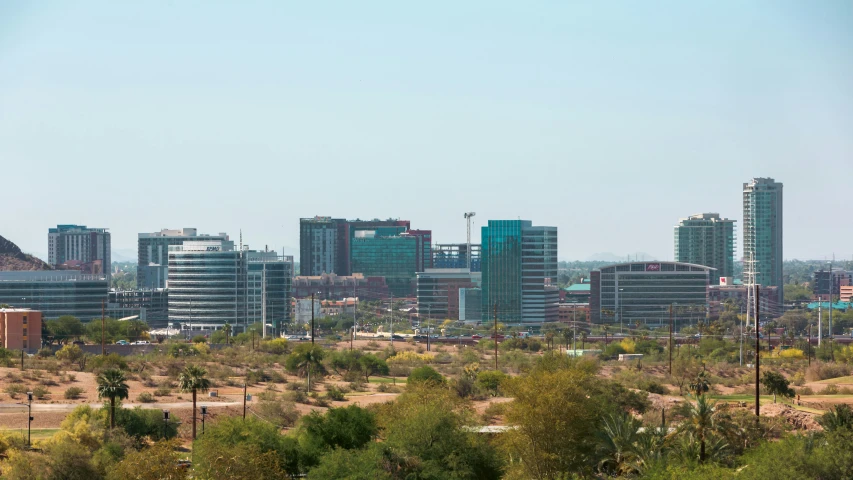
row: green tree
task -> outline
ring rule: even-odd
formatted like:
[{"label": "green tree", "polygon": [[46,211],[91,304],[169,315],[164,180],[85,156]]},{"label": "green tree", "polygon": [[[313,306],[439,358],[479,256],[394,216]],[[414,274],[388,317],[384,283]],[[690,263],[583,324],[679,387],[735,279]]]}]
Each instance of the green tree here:
[{"label": "green tree", "polygon": [[372,354],[365,354],[358,359],[358,363],[361,371],[365,378],[365,381],[369,381],[369,377],[373,375],[387,375],[389,372],[389,368],[386,361]]},{"label": "green tree", "polygon": [[326,372],[322,362],[325,357],[325,352],[320,346],[306,343],[297,346],[291,354],[287,358],[285,362],[285,368],[289,371],[294,372],[301,376],[307,377],[308,389],[310,393],[311,390],[311,373],[315,373],[315,375],[322,375]]},{"label": "green tree", "polygon": [[481,389],[490,393],[493,397],[497,397],[502,382],[506,380],[507,375],[498,370],[489,370],[485,371],[477,372],[477,378],[476,383]]},{"label": "green tree", "polygon": [[517,459],[508,466],[512,478],[557,479],[566,472],[575,472],[580,476],[591,473],[589,458],[593,458],[599,421],[606,410],[607,401],[597,394],[602,387],[591,371],[577,365],[563,365],[557,360],[549,360],[545,363],[538,364],[528,375],[510,378],[503,385],[504,391],[515,399],[507,406],[506,417],[507,423],[515,427],[502,435],[501,442],[502,448],[510,458]]},{"label": "green tree", "polygon": [[483,437],[465,430],[473,424],[465,409],[466,404],[449,389],[436,387],[430,383],[417,383],[408,386],[406,391],[396,402],[385,407],[378,414],[384,444],[387,448],[392,470],[400,478],[439,479],[453,478],[462,479],[500,478],[501,463],[493,447]]},{"label": "green tree", "polygon": [[161,441],[141,450],[128,453],[107,475],[107,480],[182,480],[188,478],[188,471],[177,463],[181,458],[176,450],[179,445],[172,441]]},{"label": "green tree", "polygon": [[351,480],[390,480],[395,477],[382,466],[388,463],[385,448],[380,444],[375,444],[366,449],[347,450],[340,448],[334,450],[320,458],[319,464],[308,471],[307,478],[311,480],[344,479]]},{"label": "green tree", "polygon": [[596,453],[601,459],[597,467],[604,473],[619,476],[628,475],[634,473],[637,456],[637,444],[641,435],[638,431],[642,423],[626,412],[619,412],[608,415],[603,419],[601,427],[597,434],[598,442]]},{"label": "green tree", "polygon": [[706,447],[708,439],[716,434],[721,434],[724,430],[727,424],[719,421],[716,408],[716,402],[709,399],[705,394],[696,396],[696,402],[691,404],[687,418],[679,425],[679,432],[683,434],[687,434],[694,438],[698,441],[699,445],[698,459],[700,463],[704,463],[706,459]]},{"label": "green tree", "polygon": [[110,402],[110,427],[115,429],[115,411],[116,399],[127,399],[129,395],[129,387],[126,382],[125,374],[121,370],[115,369],[107,369],[97,376],[97,391],[99,398],[108,398]]},{"label": "green tree", "polygon": [[51,336],[60,344],[64,344],[72,340],[80,337],[84,332],[84,326],[78,318],[70,315],[63,315],[54,320],[48,320],[46,324]]},{"label": "green tree", "polygon": [[197,393],[200,392],[205,393],[210,389],[211,381],[206,377],[207,371],[203,368],[197,365],[187,365],[178,377],[178,386],[182,392],[191,392],[193,405],[192,424],[192,438],[196,439],[196,429],[197,417],[196,413]]},{"label": "green tree", "polygon": [[417,383],[422,383],[443,384],[445,379],[441,374],[431,367],[427,366],[422,366],[412,370],[408,378],[408,384]]},{"label": "green tree", "polygon": [[57,351],[55,355],[58,360],[62,362],[71,363],[77,363],[84,354],[84,353],[80,347],[76,345],[72,344],[67,344]]},{"label": "green tree", "polygon": [[767,391],[773,395],[774,402],[775,404],[777,395],[790,398],[797,394],[790,386],[790,382],[782,375],[776,372],[769,371],[765,371],[762,375],[760,383],[767,389]]},{"label": "green tree", "polygon": [[320,458],[327,453],[337,448],[348,449],[359,449],[367,445],[378,433],[378,426],[374,413],[355,405],[342,408],[333,408],[322,414],[316,410],[303,417],[297,435],[302,452],[300,463],[307,468],[317,464]]},{"label": "green tree", "polygon": [[201,479],[230,479],[234,478],[283,480],[299,473],[298,464],[298,446],[294,437],[281,435],[278,427],[249,416],[245,421],[239,417],[224,417],[207,428],[205,434],[193,442],[194,458],[194,474]]},{"label": "green tree", "polygon": [[822,415],[818,421],[825,430],[830,432],[842,429],[853,430],[853,411],[848,404],[839,404],[834,407],[834,410],[829,411]]}]

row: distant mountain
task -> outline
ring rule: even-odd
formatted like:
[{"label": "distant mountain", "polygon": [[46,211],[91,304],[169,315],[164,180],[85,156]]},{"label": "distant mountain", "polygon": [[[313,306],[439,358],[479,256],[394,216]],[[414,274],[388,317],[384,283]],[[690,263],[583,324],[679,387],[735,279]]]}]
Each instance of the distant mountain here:
[{"label": "distant mountain", "polygon": [[138,251],[131,249],[111,249],[111,260],[114,262],[138,262]]},{"label": "distant mountain", "polygon": [[1,236],[0,237],[0,271],[22,271],[45,270],[52,270],[51,266],[43,261],[31,255],[23,253],[19,247],[14,243]]},{"label": "distant mountain", "polygon": [[586,258],[586,261],[604,261],[616,263],[620,263],[632,261],[654,260],[658,259],[654,256],[644,252],[637,252],[629,256],[627,255],[617,255],[610,252],[605,252],[603,253],[596,253]]}]

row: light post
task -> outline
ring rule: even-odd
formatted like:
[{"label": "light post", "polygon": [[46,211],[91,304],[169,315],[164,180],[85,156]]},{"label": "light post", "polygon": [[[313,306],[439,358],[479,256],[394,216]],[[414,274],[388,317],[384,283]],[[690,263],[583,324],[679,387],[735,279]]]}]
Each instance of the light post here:
[{"label": "light post", "polygon": [[164,428],[163,437],[164,439],[167,437],[169,418],[170,420],[170,415],[169,410],[163,410]]},{"label": "light post", "polygon": [[28,428],[27,445],[29,449],[31,446],[31,423],[33,419],[31,412],[31,409],[33,397],[33,392],[27,392],[28,404]]},{"label": "light post", "polygon": [[621,297],[624,290],[624,288],[619,288],[618,291],[620,292],[618,296],[619,304],[620,329],[620,334],[623,334],[623,319],[622,308],[623,302]]},{"label": "light post", "polygon": [[207,406],[203,405],[201,406],[202,434],[204,434],[205,428],[205,420],[207,413]]}]

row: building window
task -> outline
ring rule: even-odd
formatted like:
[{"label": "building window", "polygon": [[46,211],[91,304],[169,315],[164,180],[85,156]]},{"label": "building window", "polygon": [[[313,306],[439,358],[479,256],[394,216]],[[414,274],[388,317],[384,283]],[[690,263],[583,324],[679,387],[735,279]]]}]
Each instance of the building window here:
[{"label": "building window", "polygon": [[23,315],[22,323],[25,325],[27,325],[28,321],[28,317],[25,315],[24,317]]}]

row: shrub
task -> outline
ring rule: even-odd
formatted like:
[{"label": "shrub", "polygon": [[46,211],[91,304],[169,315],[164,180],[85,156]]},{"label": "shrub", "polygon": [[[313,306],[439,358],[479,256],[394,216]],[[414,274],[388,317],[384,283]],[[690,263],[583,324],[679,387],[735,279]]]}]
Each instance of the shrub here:
[{"label": "shrub", "polygon": [[394,364],[410,365],[411,366],[432,363],[434,359],[434,355],[428,353],[422,354],[407,350],[399,352],[387,358],[386,361],[389,365]]},{"label": "shrub", "polygon": [[93,371],[97,371],[111,369],[119,369],[124,371],[128,371],[128,365],[125,359],[116,353],[111,353],[105,356],[95,356],[90,361]]},{"label": "shrub", "polygon": [[16,399],[18,395],[27,394],[28,388],[21,384],[12,384],[7,386],[4,390],[12,399]]},{"label": "shrub", "polygon": [[194,356],[198,354],[198,350],[194,349],[192,345],[184,343],[171,343],[169,346],[167,351],[169,356],[176,358],[183,357]]},{"label": "shrub", "polygon": [[801,359],[805,358],[805,354],[802,350],[794,348],[790,348],[792,349],[781,350],[778,354],[779,357],[783,359],[790,360]]},{"label": "shrub", "polygon": [[344,394],[341,390],[334,386],[328,386],[326,393],[326,397],[331,400],[336,401],[345,401],[346,399]]},{"label": "shrub", "polygon": [[259,346],[259,350],[268,353],[276,355],[280,355],[285,354],[289,352],[289,345],[287,340],[283,338],[277,338],[272,340],[266,341],[262,341]]},{"label": "shrub", "polygon": [[282,394],[282,398],[292,402],[299,403],[309,403],[307,394],[304,391],[296,390],[294,391],[284,392],[286,393]]},{"label": "shrub", "polygon": [[650,393],[659,394],[664,395],[669,393],[669,390],[665,386],[661,384],[656,381],[649,379],[645,379],[638,382],[638,389],[646,391]]},{"label": "shrub", "polygon": [[137,401],[143,403],[153,403],[157,401],[156,399],[151,393],[147,392],[142,392],[137,396]]},{"label": "shrub", "polygon": [[207,343],[207,339],[205,336],[201,335],[197,335],[192,338],[192,343]]},{"label": "shrub", "polygon": [[413,369],[408,378],[410,383],[415,382],[425,382],[444,383],[444,378],[441,374],[431,367],[427,366],[417,368]]},{"label": "shrub", "polygon": [[73,363],[78,361],[84,354],[82,350],[78,345],[72,344],[65,344],[61,349],[57,351],[55,355],[57,359],[63,362]]},{"label": "shrub", "polygon": [[822,390],[821,390],[820,394],[823,395],[835,395],[839,394],[839,389],[837,385],[833,384],[829,384]]},{"label": "shrub", "polygon": [[813,362],[811,366],[806,371],[805,377],[809,381],[816,381],[835,378],[850,375],[850,367],[842,364],[819,362]]},{"label": "shrub", "polygon": [[797,389],[797,393],[801,395],[814,395],[814,392],[812,388],[807,386],[802,387]]},{"label": "shrub", "polygon": [[280,427],[289,427],[293,426],[299,417],[299,413],[293,402],[284,400],[264,400],[259,403],[258,408],[259,414],[265,419],[275,424]]},{"label": "shrub", "polygon": [[170,396],[172,392],[170,388],[166,387],[158,387],[153,393],[154,396]]},{"label": "shrub", "polygon": [[400,393],[401,391],[400,387],[398,387],[392,384],[386,383],[380,383],[377,388],[377,392],[384,393]]},{"label": "shrub", "polygon": [[51,393],[44,387],[42,386],[35,386],[37,387],[33,388],[32,392],[35,398],[39,399],[43,399]]},{"label": "shrub", "polygon": [[78,399],[83,392],[83,389],[79,387],[69,387],[64,393],[64,398],[67,399]]},{"label": "shrub", "polygon": [[44,347],[40,349],[39,349],[36,355],[39,358],[48,358],[54,355],[52,350],[48,347]]}]

